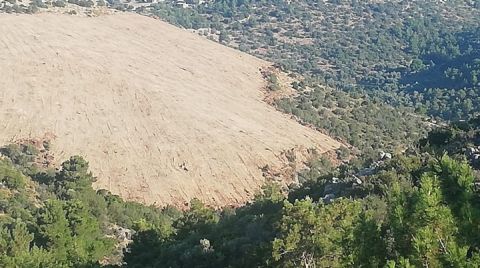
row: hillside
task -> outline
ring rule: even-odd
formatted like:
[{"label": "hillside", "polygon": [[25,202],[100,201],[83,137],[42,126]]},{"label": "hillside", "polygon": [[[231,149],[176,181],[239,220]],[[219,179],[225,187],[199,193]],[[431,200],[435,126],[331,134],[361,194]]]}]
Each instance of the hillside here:
[{"label": "hillside", "polygon": [[93,172],[98,177],[94,187],[107,189],[127,199],[148,203],[180,205],[196,197],[210,205],[221,205],[245,202],[265,182],[260,168],[267,166],[279,169],[288,164],[285,152],[294,148],[300,152],[308,148],[315,148],[321,153],[336,149],[341,145],[329,137],[299,124],[264,102],[262,90],[267,84],[259,69],[269,66],[269,63],[207,40],[157,20],[133,14],[120,14],[90,18],[64,15],[41,14],[37,15],[0,15],[1,64],[0,97],[0,144],[22,139],[51,139],[51,147],[57,164],[73,155],[80,154],[89,161]]},{"label": "hillside", "polygon": [[220,0],[203,2],[188,1],[189,7],[178,6],[177,0],[166,0],[143,7],[134,8],[136,12],[160,18],[232,47],[275,63],[290,71],[302,75],[296,82],[299,94],[294,98],[286,98],[278,103],[279,108],[296,116],[304,122],[325,130],[327,134],[345,140],[363,153],[359,159],[375,160],[379,151],[401,152],[409,144],[424,136],[428,130],[429,123],[474,118],[480,106],[479,82],[480,72],[480,0],[439,1],[379,1],[375,0],[357,1],[314,1],[310,0],[288,1],[254,1]]}]

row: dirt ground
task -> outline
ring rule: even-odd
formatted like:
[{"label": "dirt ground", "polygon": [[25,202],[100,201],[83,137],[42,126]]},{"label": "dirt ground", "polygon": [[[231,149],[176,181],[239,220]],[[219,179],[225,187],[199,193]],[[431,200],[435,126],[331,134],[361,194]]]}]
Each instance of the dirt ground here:
[{"label": "dirt ground", "polygon": [[4,15],[0,15],[0,143],[4,144],[18,139],[54,136],[52,147],[56,161],[60,162],[75,154],[85,156],[98,180],[95,187],[107,189],[127,199],[160,205],[172,204],[181,205],[195,197],[211,205],[239,204],[251,198],[264,182],[260,167],[285,165],[281,152],[294,148],[315,148],[320,152],[327,152],[339,147],[339,143],[327,136],[303,126],[264,103],[261,89],[265,83],[259,70],[268,63],[154,19],[132,14],[117,14],[89,18],[54,14],[24,15]]}]

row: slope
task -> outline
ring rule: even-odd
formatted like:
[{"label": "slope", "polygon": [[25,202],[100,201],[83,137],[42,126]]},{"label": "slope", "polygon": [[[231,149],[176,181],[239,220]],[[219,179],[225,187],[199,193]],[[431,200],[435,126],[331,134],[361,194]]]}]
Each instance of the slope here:
[{"label": "slope", "polygon": [[58,162],[76,154],[85,156],[98,178],[95,187],[107,189],[128,199],[147,203],[180,205],[195,197],[213,205],[235,204],[247,201],[264,182],[260,168],[266,165],[281,167],[285,162],[282,152],[295,148],[315,148],[321,153],[338,148],[340,144],[327,136],[300,125],[265,103],[260,89],[266,87],[259,68],[267,67],[269,63],[207,40],[157,20],[133,14],[118,14],[91,18],[65,15],[42,14],[38,15],[1,15],[0,21],[0,144],[26,138],[52,138],[52,149]]}]

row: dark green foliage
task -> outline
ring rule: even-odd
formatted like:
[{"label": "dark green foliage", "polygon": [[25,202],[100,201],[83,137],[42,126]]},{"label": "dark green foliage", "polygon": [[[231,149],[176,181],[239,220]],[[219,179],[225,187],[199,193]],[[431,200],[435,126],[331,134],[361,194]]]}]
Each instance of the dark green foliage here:
[{"label": "dark green foliage", "polygon": [[34,163],[36,157],[39,153],[39,150],[31,144],[10,144],[1,148],[0,147],[0,152],[11,160],[22,172],[28,174],[26,175],[31,175],[37,173],[37,169]]},{"label": "dark green foliage", "polygon": [[343,182],[355,169],[344,169],[338,174],[336,185],[343,188],[333,202],[328,204],[323,203],[321,198],[327,184],[332,184],[332,175],[319,176],[316,180],[312,172],[300,187],[291,193],[287,199],[274,187],[266,188],[263,197],[258,198],[252,203],[233,211],[215,212],[195,202],[191,210],[177,220],[174,225],[177,231],[168,238],[152,230],[138,233],[125,259],[128,267],[420,267],[476,267],[480,266],[478,227],[480,216],[479,194],[473,186],[476,180],[474,172],[467,162],[455,160],[447,155],[432,155],[422,151],[396,157],[381,164],[372,174],[362,177],[362,183],[357,186]]},{"label": "dark green foliage", "polygon": [[35,246],[32,246],[33,236],[29,231],[25,223],[20,220],[17,220],[7,226],[3,226],[0,230],[0,253],[0,264],[4,267],[67,267],[67,266],[57,262],[51,253]]},{"label": "dark green foliage", "polygon": [[[420,140],[419,144],[423,150],[439,154],[446,152],[451,155],[461,154],[463,155],[470,150],[475,150],[469,153],[471,158],[475,152],[474,152],[480,144],[480,116],[467,121],[454,122],[448,126],[438,128],[430,132],[424,139]],[[471,159],[471,164],[476,167],[480,164],[478,161],[472,161],[475,159]]]},{"label": "dark green foliage", "polygon": [[[98,267],[102,260],[127,267],[382,267],[478,267],[480,263],[480,226],[480,204],[476,173],[465,159],[463,148],[470,146],[476,140],[479,123],[477,119],[466,122],[460,122],[442,130],[446,134],[438,138],[434,131],[419,148],[375,164],[375,168],[358,166],[343,166],[337,169],[321,158],[309,164],[309,170],[301,174],[302,184],[286,193],[276,184],[268,184],[252,202],[239,208],[218,210],[207,207],[198,200],[192,200],[190,209],[182,213],[170,207],[161,209],[124,201],[106,191],[95,192],[91,187],[94,178],[88,170],[88,163],[82,157],[75,156],[64,162],[58,171],[48,172],[38,167],[38,174],[27,176],[20,170],[29,170],[8,158],[0,160],[0,176],[2,183],[0,190],[0,267]],[[119,241],[111,234],[115,225],[136,230],[132,242],[122,256],[115,246]],[[335,193],[335,198],[324,198],[327,188]],[[446,155],[433,148],[449,148]],[[14,159],[22,159],[22,153],[12,154]],[[32,163],[26,162],[25,167],[31,167]]]},{"label": "dark green foliage", "polygon": [[272,243],[272,256],[276,263],[279,267],[308,267],[312,266],[329,267],[352,266],[354,262],[353,250],[354,246],[354,236],[355,224],[359,221],[360,211],[360,202],[345,200],[339,200],[329,205],[315,204],[308,198],[301,201],[297,201],[293,204],[287,202],[284,206],[282,219],[280,223],[279,233]]},{"label": "dark green foliage", "polygon": [[264,265],[267,260],[263,258],[270,252],[270,242],[274,236],[275,223],[279,220],[283,197],[275,185],[265,187],[263,196],[258,196],[253,204],[231,211],[226,210],[221,213],[205,207],[196,201],[192,202],[192,208],[176,221],[174,225],[177,230],[174,236],[166,238],[156,232],[150,230],[138,233],[130,250],[124,258],[130,267],[256,267]]},{"label": "dark green foliage", "polygon": [[21,189],[25,187],[26,183],[26,179],[21,172],[17,170],[10,164],[6,161],[4,160],[0,160],[0,182],[4,185],[9,188],[16,189]]},{"label": "dark green foliage", "polygon": [[94,6],[95,2],[94,4],[93,0],[68,0],[68,3],[74,4],[78,5],[82,7],[90,7]]},{"label": "dark green foliage", "polygon": [[57,0],[53,2],[53,5],[57,7],[65,7],[66,5],[65,1],[61,0]]},{"label": "dark green foliage", "polygon": [[88,162],[76,155],[63,163],[60,170],[55,172],[44,169],[33,162],[38,151],[33,147],[21,145],[11,145],[2,148],[2,152],[9,157],[0,160],[0,267],[91,267],[98,266],[100,261],[107,259],[114,260],[122,257],[115,247],[118,242],[111,234],[111,229],[118,225],[129,229],[155,229],[166,237],[173,233],[172,224],[178,213],[173,209],[162,210],[125,201],[104,191],[97,193],[93,190],[91,184],[95,179],[88,170]]},{"label": "dark green foliage", "polygon": [[301,92],[295,99],[282,99],[277,104],[278,108],[284,112],[294,114],[298,119],[319,129],[327,130],[330,135],[344,140],[359,149],[365,155],[361,158],[367,160],[371,158],[376,159],[380,150],[395,151],[420,137],[427,129],[421,119],[415,116],[411,110],[405,109],[395,109],[375,99],[371,100],[367,97],[352,99],[345,93],[341,91],[329,91],[319,88],[309,91]]}]

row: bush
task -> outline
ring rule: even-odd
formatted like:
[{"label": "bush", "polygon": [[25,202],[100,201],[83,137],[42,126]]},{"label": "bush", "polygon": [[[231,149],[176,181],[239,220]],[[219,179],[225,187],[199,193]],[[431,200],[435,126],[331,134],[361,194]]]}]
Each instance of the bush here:
[{"label": "bush", "polygon": [[9,188],[17,189],[17,190],[25,187],[26,183],[24,176],[10,164],[4,160],[0,160],[0,182],[2,183]]},{"label": "bush", "polygon": [[274,74],[270,74],[268,77],[268,89],[272,91],[276,91],[280,89],[279,80],[278,82],[278,77]]},{"label": "bush", "polygon": [[61,0],[56,0],[58,1],[54,1],[53,4],[55,7],[65,7],[66,5],[65,1]]}]

